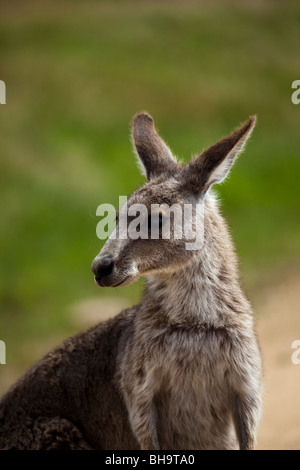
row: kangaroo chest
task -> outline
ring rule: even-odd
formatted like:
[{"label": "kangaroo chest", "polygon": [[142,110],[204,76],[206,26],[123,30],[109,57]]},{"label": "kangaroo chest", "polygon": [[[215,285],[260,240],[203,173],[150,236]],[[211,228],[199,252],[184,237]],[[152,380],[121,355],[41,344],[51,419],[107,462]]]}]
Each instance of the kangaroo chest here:
[{"label": "kangaroo chest", "polygon": [[180,332],[174,345],[166,350],[165,358],[162,358],[158,389],[154,399],[158,436],[161,448],[206,449],[236,447],[236,442],[232,423],[230,378],[230,367],[224,356],[218,340],[209,339],[205,333],[201,333],[188,341]]}]

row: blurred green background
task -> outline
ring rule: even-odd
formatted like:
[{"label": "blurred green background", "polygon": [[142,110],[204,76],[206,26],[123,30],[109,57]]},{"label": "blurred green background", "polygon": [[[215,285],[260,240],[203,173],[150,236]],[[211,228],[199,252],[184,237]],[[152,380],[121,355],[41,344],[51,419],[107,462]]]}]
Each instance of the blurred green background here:
[{"label": "blurred green background", "polygon": [[242,2],[188,1],[55,1],[1,2],[0,31],[0,77],[7,85],[7,104],[0,109],[0,189],[1,193],[0,268],[0,338],[6,342],[7,356],[5,387],[31,363],[61,339],[80,329],[70,313],[72,305],[90,298],[120,297],[131,303],[139,301],[143,281],[127,288],[101,290],[94,285],[90,265],[102,245],[96,236],[96,207],[103,202],[117,204],[119,195],[128,194],[144,181],[137,168],[129,138],[130,120],[137,111],[146,110],[154,117],[157,127],[176,155],[185,160],[228,133],[253,113],[258,115],[258,124],[253,136],[225,184],[217,189],[239,254],[244,285],[250,294],[284,272],[298,269],[300,252],[299,185],[300,166],[299,139],[300,107],[291,103],[291,83],[300,77],[300,1],[246,1]]}]

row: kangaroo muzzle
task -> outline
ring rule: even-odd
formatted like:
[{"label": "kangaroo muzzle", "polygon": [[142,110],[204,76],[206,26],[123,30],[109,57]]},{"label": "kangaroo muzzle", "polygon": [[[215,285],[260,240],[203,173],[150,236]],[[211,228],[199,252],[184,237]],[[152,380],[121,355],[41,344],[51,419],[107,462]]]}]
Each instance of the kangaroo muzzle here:
[{"label": "kangaroo muzzle", "polygon": [[94,277],[96,284],[103,287],[107,287],[112,285],[113,284],[111,275],[114,269],[114,262],[112,257],[110,256],[104,256],[106,257],[98,258],[98,257],[94,259],[93,263],[91,268],[94,275]]}]

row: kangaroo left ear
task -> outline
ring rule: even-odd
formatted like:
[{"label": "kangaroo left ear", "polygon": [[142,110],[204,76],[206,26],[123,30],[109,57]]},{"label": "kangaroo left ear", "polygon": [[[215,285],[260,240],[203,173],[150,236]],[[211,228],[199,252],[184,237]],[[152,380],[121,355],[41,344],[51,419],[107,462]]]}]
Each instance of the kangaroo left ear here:
[{"label": "kangaroo left ear", "polygon": [[186,186],[194,192],[198,194],[204,194],[214,184],[222,182],[225,179],[238,155],[243,149],[255,126],[256,120],[256,116],[251,116],[248,121],[229,135],[211,146],[184,166],[182,173],[183,178]]}]

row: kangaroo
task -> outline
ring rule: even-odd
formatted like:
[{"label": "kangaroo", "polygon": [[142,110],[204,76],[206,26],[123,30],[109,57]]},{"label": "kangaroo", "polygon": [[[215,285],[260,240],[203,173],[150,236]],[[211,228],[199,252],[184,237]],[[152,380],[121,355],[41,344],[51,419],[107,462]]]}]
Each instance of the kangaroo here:
[{"label": "kangaroo", "polygon": [[[141,302],[113,318],[71,338],[32,367],[12,386],[0,403],[0,448],[7,449],[219,449],[254,449],[262,404],[262,364],[251,307],[240,286],[236,255],[225,222],[220,214],[212,186],[223,181],[255,126],[256,118],[252,117],[242,126],[185,164],[178,163],[165,143],[158,135],[152,118],[145,112],[133,117],[132,136],[136,152],[148,181],[134,193],[120,210],[119,219],[135,204],[142,204],[149,209],[153,205],[190,204],[194,209],[201,204],[204,216],[200,223],[192,212],[192,222],[195,229],[203,231],[203,243],[199,249],[187,250],[184,235],[180,240],[174,237],[174,218],[169,239],[110,237],[91,265],[96,284],[102,287],[113,287],[127,285],[146,275],[146,286]],[[164,225],[165,211],[159,209],[159,229]]]}]

